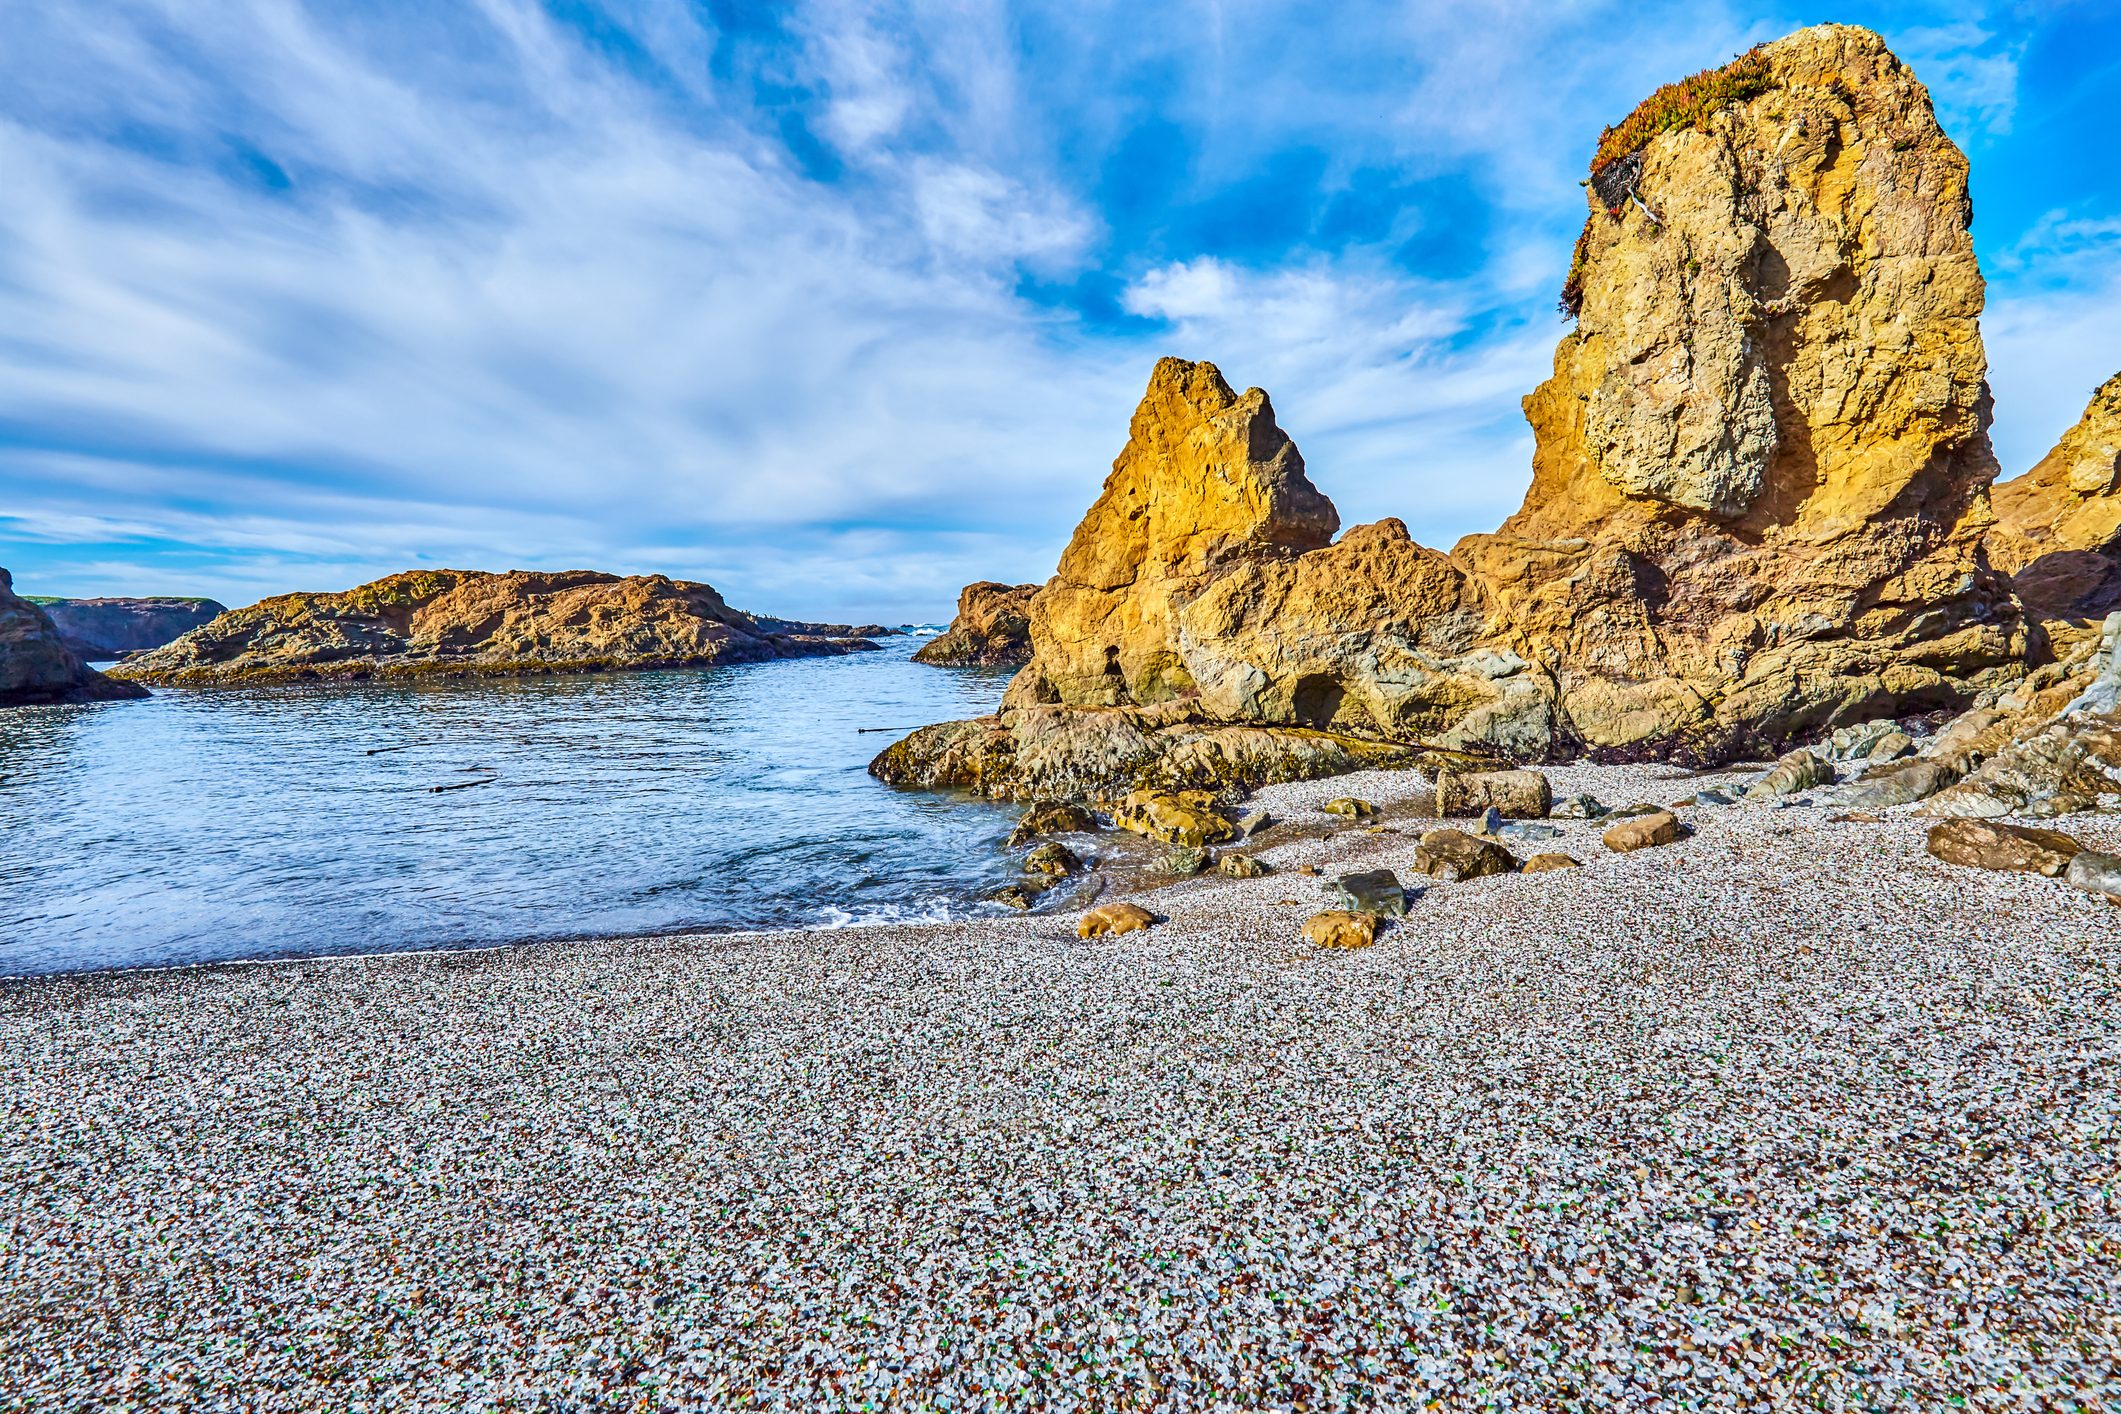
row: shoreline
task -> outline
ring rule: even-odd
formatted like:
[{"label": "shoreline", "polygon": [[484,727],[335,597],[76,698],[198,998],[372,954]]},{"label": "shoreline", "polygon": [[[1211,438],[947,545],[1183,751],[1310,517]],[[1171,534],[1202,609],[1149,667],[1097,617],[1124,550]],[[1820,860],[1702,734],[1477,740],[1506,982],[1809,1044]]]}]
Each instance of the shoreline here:
[{"label": "shoreline", "polygon": [[[2089,1408],[2121,1395],[2121,1274],[2112,1231],[2121,1095],[2121,913],[2052,879],[1954,868],[1924,854],[1919,816],[1836,825],[1831,806],[1689,810],[1692,838],[1623,856],[1596,852],[1597,822],[1554,822],[1585,868],[1433,885],[1367,950],[1328,953],[1297,937],[1324,884],[1295,865],[1408,868],[1427,781],[1397,771],[1268,788],[1255,799],[1289,822],[1250,850],[1284,867],[1259,880],[1202,876],[1131,896],[1167,920],[1141,933],[1079,941],[1072,910],[948,923],[671,936],[49,976],[0,986],[0,1054],[12,1078],[0,1180],[16,1211],[0,1293],[26,1316],[0,1338],[0,1376],[35,1402],[343,1405],[405,1393],[452,1407],[808,1407],[1420,1405],[1485,1392],[1502,1407],[1677,1408],[1730,1397],[2037,1408],[2041,1391],[2073,1390]],[[1706,778],[1660,767],[1556,767],[1556,791],[1668,804]],[[1382,834],[1310,808],[1343,793],[1383,805]],[[2121,817],[2059,820],[2093,848],[2121,849]]]}]

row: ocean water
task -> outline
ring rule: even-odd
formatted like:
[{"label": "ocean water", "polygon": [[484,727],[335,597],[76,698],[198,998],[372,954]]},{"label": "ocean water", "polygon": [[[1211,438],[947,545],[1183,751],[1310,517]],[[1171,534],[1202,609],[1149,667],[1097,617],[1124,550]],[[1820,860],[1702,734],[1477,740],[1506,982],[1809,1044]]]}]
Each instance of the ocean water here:
[{"label": "ocean water", "polygon": [[865,774],[868,761],[902,729],[993,710],[1007,681],[1002,673],[926,667],[908,661],[921,639],[895,636],[877,653],[687,671],[413,686],[160,691],[149,701],[0,711],[0,975],[634,934],[967,916],[1012,873],[998,847],[1015,812],[986,802],[888,788]]}]

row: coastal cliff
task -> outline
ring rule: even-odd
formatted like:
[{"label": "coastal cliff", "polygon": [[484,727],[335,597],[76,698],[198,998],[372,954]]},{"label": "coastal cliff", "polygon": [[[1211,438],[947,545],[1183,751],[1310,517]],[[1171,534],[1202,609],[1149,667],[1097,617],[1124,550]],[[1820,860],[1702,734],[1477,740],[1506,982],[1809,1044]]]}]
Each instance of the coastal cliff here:
[{"label": "coastal cliff", "polygon": [[588,571],[492,573],[440,570],[403,572],[342,593],[284,594],[225,614],[165,646],[130,659],[112,671],[117,678],[168,685],[207,686],[281,681],[500,676],[685,667],[853,652],[875,647],[837,626],[759,619],[731,608],[711,586],[657,576],[622,577]]},{"label": "coastal cliff", "polygon": [[115,681],[92,669],[66,643],[50,616],[37,604],[14,593],[10,573],[0,567],[0,707],[129,699],[149,695],[136,684]]},{"label": "coastal cliff", "polygon": [[[1995,471],[1965,158],[1939,128],[1926,89],[1872,32],[1821,25],[1661,91],[1602,139],[1589,186],[1592,207],[1564,297],[1578,324],[1557,348],[1554,375],[1523,403],[1537,443],[1525,504],[1495,534],[1466,537],[1448,555],[1416,544],[1398,519],[1355,528],[1335,542],[1338,518],[1259,389],[1236,395],[1211,365],[1166,359],[1157,366],[1112,475],[1029,612],[1032,653],[996,717],[918,732],[875,763],[884,779],[1020,794],[1087,779],[1113,789],[1160,777],[1195,745],[1142,750],[1133,737],[1268,732],[1244,780],[1313,774],[1332,763],[1296,743],[1324,733],[1346,758],[1436,748],[1527,759],[1727,759],[1884,714],[1955,708],[2022,675],[2036,647],[2008,582],[1980,554]],[[1046,748],[1082,735],[1087,720],[1128,746],[1054,770]]]},{"label": "coastal cliff", "polygon": [[70,649],[87,660],[104,660],[160,647],[226,613],[225,606],[211,599],[183,597],[103,597],[84,599],[40,599],[36,601],[56,625]]}]

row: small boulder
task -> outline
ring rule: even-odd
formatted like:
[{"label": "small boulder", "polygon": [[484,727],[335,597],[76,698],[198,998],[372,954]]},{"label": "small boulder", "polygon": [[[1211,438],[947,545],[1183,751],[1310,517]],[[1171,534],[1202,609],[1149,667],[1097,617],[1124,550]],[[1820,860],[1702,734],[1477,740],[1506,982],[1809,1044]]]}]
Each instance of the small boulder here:
[{"label": "small boulder", "polygon": [[2089,850],[2081,850],[2071,858],[2064,875],[2065,881],[2072,886],[2102,896],[2110,903],[2121,905],[2121,857]]},{"label": "small boulder", "polygon": [[1507,873],[1518,867],[1518,862],[1506,847],[1494,840],[1477,837],[1455,829],[1441,828],[1424,834],[1412,860],[1416,870],[1447,881],[1456,881]]},{"label": "small boulder", "polygon": [[1651,813],[1626,819],[1608,829],[1602,837],[1607,848],[1615,852],[1628,852],[1642,848],[1670,844],[1681,838],[1682,828],[1679,818],[1668,810],[1656,810]]},{"label": "small boulder", "polygon": [[1319,808],[1324,812],[1355,819],[1367,819],[1376,817],[1379,812],[1377,807],[1369,801],[1352,797],[1339,797],[1326,802]]},{"label": "small boulder", "polygon": [[1237,822],[1237,830],[1239,838],[1248,839],[1276,824],[1274,816],[1262,809],[1255,809],[1244,814]]},{"label": "small boulder", "polygon": [[1565,798],[1553,806],[1549,813],[1552,818],[1586,819],[1596,819],[1608,814],[1607,808],[1593,796],[1586,794],[1579,794]]},{"label": "small boulder", "polygon": [[1846,761],[1867,758],[1878,743],[1900,731],[1898,725],[1890,719],[1878,719],[1841,728],[1834,731],[1818,749],[1819,754],[1836,761]]},{"label": "small boulder", "polygon": [[1744,798],[1750,801],[1764,800],[1793,795],[1820,785],[1830,783],[1835,779],[1833,768],[1824,760],[1809,750],[1800,748],[1782,756],[1766,774],[1745,787]]},{"label": "small boulder", "polygon": [[1881,764],[1903,759],[1914,755],[1918,748],[1914,739],[1905,732],[1896,730],[1877,741],[1863,757],[1868,762]]},{"label": "small boulder", "polygon": [[1474,816],[1491,809],[1511,818],[1542,818],[1548,815],[1552,802],[1550,783],[1544,773],[1524,769],[1468,773],[1460,773],[1441,769],[1436,775],[1436,804],[1438,818]]},{"label": "small boulder", "polygon": [[1121,828],[1171,844],[1195,848],[1233,838],[1237,826],[1218,808],[1213,795],[1204,791],[1164,792],[1166,791],[1135,791],[1124,798],[1114,812],[1115,823]]},{"label": "small boulder", "polygon": [[1728,806],[1736,803],[1735,798],[1722,790],[1712,788],[1699,791],[1693,798],[1695,804],[1711,806]]},{"label": "small boulder", "polygon": [[1081,859],[1065,845],[1058,842],[1050,841],[1032,849],[1023,862],[1024,872],[1056,879],[1077,872],[1083,867]]},{"label": "small boulder", "polygon": [[1326,886],[1326,892],[1341,909],[1350,912],[1404,916],[1406,909],[1406,894],[1393,872],[1384,868],[1343,875]]},{"label": "small boulder", "polygon": [[1535,873],[1561,869],[1580,868],[1582,863],[1568,854],[1554,852],[1547,852],[1534,855],[1524,861],[1521,867],[1522,873]]},{"label": "small boulder", "polygon": [[1226,878],[1245,879],[1263,877],[1271,872],[1269,866],[1263,861],[1252,856],[1235,853],[1222,855],[1217,864],[1217,872]]},{"label": "small boulder", "polygon": [[1306,941],[1320,947],[1338,949],[1358,949],[1374,944],[1380,917],[1376,913],[1330,910],[1315,915],[1304,924],[1303,935]]},{"label": "small boulder", "polygon": [[1085,913],[1077,925],[1078,936],[1085,939],[1110,934],[1121,934],[1148,928],[1157,921],[1153,914],[1136,904],[1125,902],[1115,902],[1102,905]]},{"label": "small boulder", "polygon": [[1065,833],[1090,833],[1098,828],[1095,817],[1081,805],[1052,799],[1033,802],[1018,821],[1007,842],[1007,848],[1018,848],[1041,836]]},{"label": "small boulder", "polygon": [[1984,869],[2034,873],[2053,878],[2064,874],[2082,847],[2073,837],[2058,831],[2010,825],[1987,819],[1951,818],[1931,827],[1927,842],[1928,853],[1948,863]]},{"label": "small boulder", "polygon": [[1303,864],[1298,866],[1296,872],[1303,875],[1315,877],[1322,876],[1323,871],[1320,866],[1313,864]]},{"label": "small boulder", "polygon": [[1035,906],[1038,891],[1023,884],[1009,884],[991,895],[989,900],[1020,911],[1026,911]]},{"label": "small boulder", "polygon": [[1206,850],[1196,846],[1179,845],[1168,851],[1157,863],[1156,867],[1159,872],[1178,877],[1190,877],[1201,873],[1208,867],[1209,857]]}]

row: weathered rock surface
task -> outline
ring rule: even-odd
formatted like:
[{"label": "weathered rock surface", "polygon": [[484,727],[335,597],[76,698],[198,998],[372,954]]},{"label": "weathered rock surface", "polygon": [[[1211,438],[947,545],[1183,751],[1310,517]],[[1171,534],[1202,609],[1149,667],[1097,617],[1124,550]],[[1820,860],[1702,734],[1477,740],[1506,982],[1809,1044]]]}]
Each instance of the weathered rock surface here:
[{"label": "weathered rock surface", "polygon": [[90,661],[114,659],[123,654],[155,649],[209,622],[227,610],[212,599],[176,597],[101,597],[82,599],[39,599],[35,602],[48,614],[72,652]]},{"label": "weathered rock surface", "polygon": [[1050,840],[1029,851],[1023,862],[1024,872],[1056,879],[1077,872],[1084,867],[1081,859],[1063,844]]},{"label": "weathered rock surface", "polygon": [[2003,824],[1989,820],[1949,819],[1931,828],[1926,842],[1929,854],[1948,863],[1985,869],[2034,873],[2052,877],[2062,875],[2082,846],[2071,836],[2057,831]]},{"label": "weathered rock surface", "polygon": [[986,666],[1021,665],[1031,658],[1028,610],[1029,602],[1040,586],[1033,584],[1012,586],[988,580],[966,586],[960,593],[957,612],[947,631],[928,642],[913,655],[914,661],[935,665]]},{"label": "weathered rock surface", "polygon": [[1322,812],[1359,820],[1375,818],[1380,812],[1373,802],[1354,797],[1336,797],[1325,802],[1319,807]]},{"label": "weathered rock surface", "polygon": [[[1824,25],[1764,46],[1748,59],[1760,78],[1743,97],[1647,139],[1618,215],[1594,214],[1582,249],[1580,323],[1557,350],[1554,376],[1524,401],[1537,446],[1525,505],[1495,534],[1467,537],[1447,555],[1415,544],[1398,520],[1357,527],[1328,544],[1338,520],[1258,389],[1237,396],[1209,364],[1160,362],[1104,494],[1079,526],[1055,578],[1030,601],[1032,659],[1011,685],[1000,720],[1021,763],[1028,738],[1062,727],[1024,711],[1182,702],[1201,719],[1543,760],[1580,754],[1717,761],[1880,716],[1955,707],[2021,674],[2034,645],[2007,582],[1982,559],[1993,459],[1965,159],[1938,126],[1926,90],[1870,31]],[[893,778],[946,785],[964,773],[928,738],[888,765]]]},{"label": "weathered rock surface", "polygon": [[1832,766],[1809,749],[1800,748],[1782,756],[1769,771],[1746,787],[1743,793],[1745,799],[1755,801],[1790,795],[1833,781],[1835,776]]},{"label": "weathered rock surface", "polygon": [[1233,839],[1237,832],[1234,822],[1220,810],[1213,795],[1204,791],[1137,791],[1124,798],[1114,809],[1114,822],[1119,828],[1170,844],[1194,848]]},{"label": "weathered rock surface", "polygon": [[841,626],[758,619],[729,607],[711,586],[657,576],[620,577],[588,571],[490,573],[442,570],[403,572],[346,592],[283,595],[229,613],[159,649],[124,662],[113,676],[168,685],[205,686],[296,680],[382,680],[434,676],[489,676],[685,667],[859,651],[875,645],[837,632]]},{"label": "weathered rock surface", "polygon": [[1544,852],[1533,855],[1526,859],[1521,867],[1521,872],[1529,874],[1582,867],[1581,862],[1568,854],[1556,852]]},{"label": "weathered rock surface", "polygon": [[1682,837],[1683,830],[1681,822],[1671,811],[1656,810],[1649,813],[1624,819],[1604,832],[1602,839],[1607,848],[1615,852],[1631,852],[1638,849],[1672,844]]},{"label": "weathered rock surface", "polygon": [[1505,846],[1494,840],[1471,835],[1456,829],[1443,828],[1430,831],[1423,835],[1413,857],[1412,867],[1418,871],[1447,881],[1458,881],[1513,872],[1518,866],[1518,861]]},{"label": "weathered rock surface", "polygon": [[2121,375],[2117,375],[2096,391],[2082,418],[2030,472],[1996,486],[1993,495],[1996,523],[1986,539],[1994,566],[2011,574],[2020,595],[2042,613],[2060,617],[2102,616],[2121,606]]},{"label": "weathered rock surface", "polygon": [[1224,877],[1236,879],[1249,879],[1263,877],[1271,872],[1270,866],[1263,861],[1253,856],[1235,853],[1229,853],[1222,856],[1217,862],[1217,872]]},{"label": "weathered rock surface", "polygon": [[1067,801],[1041,800],[1032,802],[1018,821],[1006,843],[1007,848],[1018,848],[1041,836],[1054,834],[1094,832],[1099,827],[1096,818],[1083,807]]},{"label": "weathered rock surface", "polygon": [[115,681],[89,668],[79,655],[67,646],[59,629],[41,607],[13,593],[11,575],[0,568],[0,707],[114,700],[145,697],[147,691],[133,684]]},{"label": "weathered rock surface", "polygon": [[1544,819],[1553,804],[1549,778],[1537,771],[1460,772],[1446,769],[1438,772],[1436,779],[1436,814],[1440,818],[1480,815],[1492,809],[1503,817],[1517,819]]},{"label": "weathered rock surface", "polygon": [[2121,857],[2091,850],[2081,850],[2072,857],[2064,874],[2065,881],[2072,886],[2103,897],[2112,903],[2121,904]]},{"label": "weathered rock surface", "polygon": [[1374,943],[1380,919],[1377,913],[1340,910],[1329,910],[1313,915],[1302,928],[1305,940],[1316,946],[1333,949],[1356,949],[1370,946]]},{"label": "weathered rock surface", "polygon": [[1344,874],[1327,886],[1326,891],[1339,910],[1377,915],[1404,916],[1406,909],[1406,893],[1394,873],[1387,868]]},{"label": "weathered rock surface", "polygon": [[1086,912],[1077,924],[1078,937],[1086,939],[1111,934],[1122,934],[1151,927],[1157,920],[1154,915],[1140,905],[1124,902],[1115,902],[1101,905]]}]

